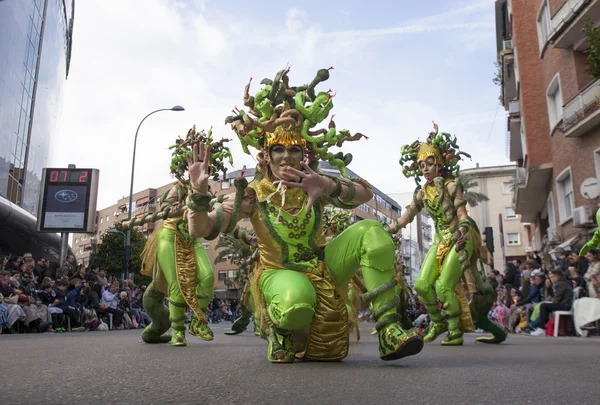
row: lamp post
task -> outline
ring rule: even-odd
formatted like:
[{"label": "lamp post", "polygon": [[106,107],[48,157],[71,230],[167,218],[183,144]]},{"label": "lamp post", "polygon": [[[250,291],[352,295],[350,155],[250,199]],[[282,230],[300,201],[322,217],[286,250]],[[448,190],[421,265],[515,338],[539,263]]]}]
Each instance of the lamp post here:
[{"label": "lamp post", "polygon": [[[124,236],[123,237],[124,247],[124,253],[127,249],[126,246],[127,238],[125,233],[116,229],[112,228],[107,230],[107,233],[119,233]],[[122,273],[121,278],[123,281],[127,272],[127,262],[125,259],[125,253],[123,258]]]},{"label": "lamp post", "polygon": [[[129,199],[128,212],[128,221],[130,221],[132,216],[132,201],[134,178],[135,160],[137,141],[139,130],[143,122],[151,115],[158,112],[163,111],[184,111],[185,109],[179,105],[175,105],[174,107],[166,109],[159,109],[152,112],[147,115],[142,119],[137,128],[134,141],[132,164],[130,187]],[[125,241],[125,277],[128,278],[129,276],[129,268],[131,260],[131,231],[128,227],[126,234]]]}]

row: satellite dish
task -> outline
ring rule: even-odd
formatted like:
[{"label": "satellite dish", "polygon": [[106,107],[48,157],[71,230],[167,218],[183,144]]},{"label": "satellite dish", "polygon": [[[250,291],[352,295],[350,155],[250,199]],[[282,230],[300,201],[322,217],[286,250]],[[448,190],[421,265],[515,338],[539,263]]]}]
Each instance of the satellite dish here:
[{"label": "satellite dish", "polygon": [[600,197],[600,182],[595,178],[586,178],[582,183],[580,188],[580,192],[583,197],[589,199],[595,199]]}]

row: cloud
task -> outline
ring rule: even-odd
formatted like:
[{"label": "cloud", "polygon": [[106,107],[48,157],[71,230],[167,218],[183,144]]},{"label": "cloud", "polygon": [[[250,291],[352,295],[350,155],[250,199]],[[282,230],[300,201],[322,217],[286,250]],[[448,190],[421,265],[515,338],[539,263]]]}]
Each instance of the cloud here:
[{"label": "cloud", "polygon": [[[507,162],[502,151],[497,159],[490,151],[503,150],[505,126],[499,111],[489,144],[485,145],[497,101],[497,90],[491,82],[493,63],[482,79],[469,66],[486,56],[484,40],[469,58],[458,55],[465,43],[451,41],[466,32],[486,31],[477,18],[493,15],[493,5],[478,0],[423,18],[398,23],[395,27],[371,29],[376,23],[377,14],[351,30],[350,20],[344,22],[338,31],[327,32],[328,22],[300,8],[281,7],[282,19],[260,20],[259,10],[248,8],[242,13],[230,14],[220,2],[171,0],[97,1],[78,3],[74,33],[75,37],[71,69],[66,93],[62,131],[55,144],[53,164],[61,167],[73,162],[79,167],[100,168],[99,208],[109,206],[128,194],[134,136],[140,120],[151,111],[179,104],[186,108],[186,112],[160,112],[148,118],[140,128],[137,149],[134,191],[161,186],[172,180],[168,169],[170,158],[169,145],[193,125],[203,129],[214,125],[215,137],[235,137],[223,120],[234,106],[242,107],[242,91],[250,76],[256,78],[251,91],[258,91],[260,78],[271,77],[288,63],[293,67],[289,77],[293,84],[311,81],[317,69],[334,65],[330,81],[321,87],[337,90],[334,109],[338,126],[370,135],[370,140],[345,145],[344,149],[356,157],[350,168],[386,192],[411,191],[415,185],[401,177],[398,161],[400,146],[428,133],[435,118],[442,129],[458,133],[460,144],[484,165],[488,162]],[[243,153],[237,141],[230,143],[236,167],[254,164],[253,158]],[[461,59],[449,67],[444,63],[434,63],[434,58],[449,61]],[[494,39],[489,41],[489,55],[495,54]],[[408,42],[401,35],[415,36]]]}]

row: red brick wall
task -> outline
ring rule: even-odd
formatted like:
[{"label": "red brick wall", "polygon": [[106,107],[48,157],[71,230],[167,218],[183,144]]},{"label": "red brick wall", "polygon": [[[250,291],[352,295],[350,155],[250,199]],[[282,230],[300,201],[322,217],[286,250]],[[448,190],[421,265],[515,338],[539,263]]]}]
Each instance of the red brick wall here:
[{"label": "red brick wall", "polygon": [[529,167],[552,162],[549,132],[548,113],[546,103],[546,89],[543,85],[542,72],[542,65],[539,55],[539,46],[537,30],[537,14],[542,0],[528,1],[512,1],[513,26],[513,42],[516,47],[517,63],[521,85],[520,93],[521,105],[521,113],[524,118]]},{"label": "red brick wall", "polygon": [[[585,68],[585,54],[566,49],[557,49],[548,44],[540,60],[540,52],[537,29],[537,16],[543,0],[537,0],[532,2],[512,1],[513,15],[513,42],[517,49],[518,65],[521,84],[521,112],[524,119],[527,138],[527,146],[529,158],[528,167],[535,166],[544,163],[552,163],[553,167],[552,179],[549,186],[553,194],[555,219],[561,237],[565,240],[576,234],[586,232],[582,229],[573,227],[571,219],[561,226],[556,191],[556,178],[565,168],[570,167],[573,185],[575,207],[590,206],[595,211],[597,205],[581,196],[579,191],[582,181],[589,177],[596,177],[594,158],[594,150],[600,147],[600,127],[580,138],[567,138],[560,132],[550,133],[546,95],[547,88],[555,75],[559,73],[563,103],[567,102],[577,95],[579,91],[593,80]],[[556,13],[567,0],[548,0],[551,16]],[[546,200],[546,194],[539,197]]]},{"label": "red brick wall", "polygon": [[[554,191],[556,225],[560,225],[558,206],[556,202],[556,177],[565,169],[570,166],[572,178],[573,186],[575,207],[584,206],[591,206],[593,213],[597,209],[595,203],[584,198],[579,192],[582,181],[589,177],[596,177],[596,173],[594,159],[594,150],[600,147],[600,127],[581,137],[573,138],[567,138],[560,133],[556,133],[552,138],[553,172],[553,177],[552,186]],[[572,226],[572,221],[569,221],[562,226],[561,235],[564,240],[577,233],[582,232],[582,228],[576,228]]]}]

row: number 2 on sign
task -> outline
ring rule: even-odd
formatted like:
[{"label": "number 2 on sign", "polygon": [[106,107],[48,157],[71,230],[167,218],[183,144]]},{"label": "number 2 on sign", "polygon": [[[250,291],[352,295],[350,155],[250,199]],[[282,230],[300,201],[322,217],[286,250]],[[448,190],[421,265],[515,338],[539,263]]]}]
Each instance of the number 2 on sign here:
[{"label": "number 2 on sign", "polygon": [[83,171],[80,176],[79,179],[79,181],[80,183],[85,182],[83,183],[87,182],[88,175],[88,171]]}]

